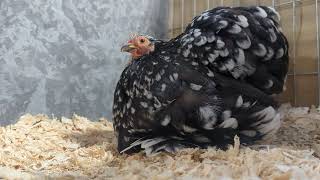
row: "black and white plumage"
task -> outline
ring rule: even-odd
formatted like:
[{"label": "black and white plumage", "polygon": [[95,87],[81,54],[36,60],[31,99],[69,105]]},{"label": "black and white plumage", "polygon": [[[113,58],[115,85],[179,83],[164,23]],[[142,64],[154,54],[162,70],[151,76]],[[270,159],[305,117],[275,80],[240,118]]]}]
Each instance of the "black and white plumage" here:
[{"label": "black and white plumage", "polygon": [[180,43],[179,51],[186,57],[190,58],[194,58],[205,65],[222,73],[233,77],[233,78],[245,81],[253,85],[268,94],[277,94],[283,91],[285,81],[288,70],[288,43],[286,37],[283,35],[279,26],[280,16],[273,8],[269,7],[260,6],[258,7],[238,7],[232,8],[226,7],[222,7],[209,10],[194,18],[192,22],[186,29],[184,34],[180,35],[177,39]]},{"label": "black and white plumage", "polygon": [[[262,7],[240,8],[229,8],[225,7],[210,10],[195,18],[187,28],[185,33],[168,42],[155,41],[155,49],[151,52],[134,60],[124,70],[116,87],[114,95],[113,114],[114,127],[118,140],[118,151],[128,153],[143,150],[148,154],[163,151],[171,152],[182,147],[202,147],[215,146],[224,149],[228,144],[233,143],[233,137],[238,134],[243,144],[249,144],[275,132],[280,126],[280,116],[276,109],[276,103],[269,94],[281,92],[287,69],[288,60],[287,55],[287,42],[277,27],[277,12]],[[264,38],[255,32],[259,28],[265,30],[272,27],[275,34]],[[271,27],[256,27],[258,22],[263,25],[268,23],[264,21],[272,21]],[[276,50],[283,48],[283,53],[281,57]],[[276,52],[274,56],[268,55],[272,50]],[[262,52],[264,47],[267,52]]]}]

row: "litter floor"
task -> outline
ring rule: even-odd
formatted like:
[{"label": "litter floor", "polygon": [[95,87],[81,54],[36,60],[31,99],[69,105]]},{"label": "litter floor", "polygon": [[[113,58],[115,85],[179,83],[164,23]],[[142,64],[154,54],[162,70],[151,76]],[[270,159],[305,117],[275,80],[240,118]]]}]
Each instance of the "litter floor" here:
[{"label": "litter floor", "polygon": [[42,115],[23,115],[16,124],[0,128],[0,179],[105,179],[157,179],[161,180],[168,179],[261,179],[287,180],[292,179],[320,179],[320,111],[316,108],[292,108],[287,103],[280,107],[283,122],[280,131],[272,138],[251,147],[239,147],[239,139],[235,138],[235,144],[226,151],[211,149],[187,149],[180,151],[175,154],[163,153],[147,158],[142,152],[131,156],[118,154],[115,147],[115,140],[111,123],[103,119],[98,122],[93,122],[83,117],[75,116],[71,119],[65,118],[57,119]]}]

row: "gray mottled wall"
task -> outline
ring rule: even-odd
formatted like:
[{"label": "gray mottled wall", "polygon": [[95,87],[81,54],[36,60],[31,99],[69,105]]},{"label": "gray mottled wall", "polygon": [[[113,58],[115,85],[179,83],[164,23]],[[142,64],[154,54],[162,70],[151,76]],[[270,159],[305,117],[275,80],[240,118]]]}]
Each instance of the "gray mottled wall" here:
[{"label": "gray mottled wall", "polygon": [[0,124],[7,124],[16,121],[19,116],[25,113],[43,113],[58,116],[70,116],[74,113],[94,119],[102,117],[111,118],[111,110],[114,88],[119,76],[129,57],[120,52],[120,46],[127,40],[129,32],[137,32],[146,33],[159,38],[165,38],[167,28],[168,4],[166,0],[0,0]]}]

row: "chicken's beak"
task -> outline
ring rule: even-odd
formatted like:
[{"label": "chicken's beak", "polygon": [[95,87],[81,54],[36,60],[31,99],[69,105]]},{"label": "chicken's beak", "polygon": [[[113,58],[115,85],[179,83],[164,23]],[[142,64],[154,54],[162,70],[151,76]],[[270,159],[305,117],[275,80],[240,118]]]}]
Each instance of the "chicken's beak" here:
[{"label": "chicken's beak", "polygon": [[137,47],[133,44],[130,43],[121,47],[121,52],[130,52],[135,49],[137,49]]}]

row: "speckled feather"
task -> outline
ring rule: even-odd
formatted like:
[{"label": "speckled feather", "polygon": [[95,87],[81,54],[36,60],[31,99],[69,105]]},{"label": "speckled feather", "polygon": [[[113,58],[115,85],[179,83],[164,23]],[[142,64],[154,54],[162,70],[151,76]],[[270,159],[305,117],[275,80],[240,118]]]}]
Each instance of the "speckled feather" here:
[{"label": "speckled feather", "polygon": [[288,69],[288,43],[286,38],[282,33],[279,24],[280,19],[279,15],[273,8],[262,6],[257,7],[237,7],[233,8],[227,7],[222,7],[209,10],[194,18],[192,22],[187,27],[184,34],[179,37],[180,47],[181,53],[186,57],[196,59],[209,67],[232,77],[236,79],[240,79],[248,82],[268,94],[282,93]]},{"label": "speckled feather", "polygon": [[[211,71],[204,65],[193,66],[191,62],[179,54],[168,51],[162,54],[159,49],[153,53],[132,62],[123,72],[115,90],[113,110],[114,116],[114,126],[118,136],[118,147],[119,151],[134,152],[144,148],[147,153],[154,153],[162,150],[173,151],[180,147],[205,147],[214,145],[218,147],[224,148],[233,141],[233,136],[237,134],[241,137],[244,143],[249,143],[254,140],[258,139],[273,130],[261,131],[257,127],[262,128],[261,124],[251,125],[264,120],[266,124],[278,125],[278,119],[273,120],[277,114],[275,110],[266,121],[264,115],[258,117],[255,113],[261,112],[263,115],[263,110],[267,108],[273,108],[273,100],[257,89],[228,77],[222,76]],[[162,45],[166,48],[171,47],[166,43],[158,43],[157,47]],[[232,113],[232,115],[224,117],[226,111]]]},{"label": "speckled feather", "polygon": [[[218,8],[205,12],[201,16],[195,17],[192,23],[187,28],[185,33],[168,42],[156,41],[155,51],[134,61],[127,66],[121,76],[114,93],[113,116],[114,125],[118,140],[118,151],[127,153],[140,151],[142,149],[148,154],[164,151],[172,152],[182,147],[202,147],[215,146],[219,148],[224,148],[233,142],[234,135],[240,136],[242,143],[249,144],[267,135],[271,134],[280,127],[280,116],[277,112],[275,101],[267,94],[275,92],[271,87],[278,82],[270,81],[270,76],[282,82],[287,70],[283,68],[277,69],[275,62],[282,61],[280,66],[285,66],[288,60],[284,57],[287,52],[287,45],[284,37],[273,27],[277,34],[276,45],[272,42],[267,43],[267,39],[261,40],[259,35],[252,30],[252,21],[257,21],[256,16],[267,18],[277,25],[277,16],[272,10],[268,11],[265,7],[253,8]],[[272,48],[280,46],[285,48],[282,57],[275,59],[265,60],[271,50],[267,44]],[[262,44],[265,48],[243,44],[247,39],[251,43]],[[263,76],[268,76],[267,85],[254,83],[258,80],[263,81]],[[239,77],[234,77],[233,71],[240,73]],[[260,74],[256,73],[259,68],[265,69]],[[242,22],[248,18],[248,23]],[[265,56],[256,56],[264,53]],[[273,90],[267,91],[266,87]]]}]

